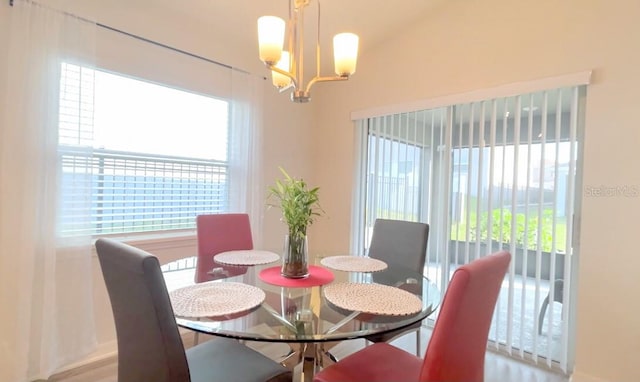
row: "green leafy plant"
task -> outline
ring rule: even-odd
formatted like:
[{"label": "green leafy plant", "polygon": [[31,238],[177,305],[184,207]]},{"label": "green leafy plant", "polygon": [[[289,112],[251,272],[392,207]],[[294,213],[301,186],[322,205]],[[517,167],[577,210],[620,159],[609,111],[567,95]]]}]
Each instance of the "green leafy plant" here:
[{"label": "green leafy plant", "polygon": [[289,255],[286,259],[283,268],[283,274],[296,275],[306,274],[307,269],[306,248],[306,237],[308,228],[323,211],[319,203],[319,187],[309,188],[304,180],[291,177],[281,166],[280,169],[285,179],[275,181],[275,185],[268,187],[268,207],[276,207],[281,209],[282,219],[288,226],[288,247]]},{"label": "green leafy plant", "polygon": [[289,236],[294,239],[301,239],[305,237],[307,233],[307,229],[323,211],[319,203],[319,187],[309,188],[304,180],[291,177],[281,166],[280,170],[284,176],[284,180],[276,180],[275,185],[268,188],[269,193],[268,200],[276,199],[277,203],[268,203],[268,207],[277,207],[281,209],[282,213],[282,220],[287,224]]}]

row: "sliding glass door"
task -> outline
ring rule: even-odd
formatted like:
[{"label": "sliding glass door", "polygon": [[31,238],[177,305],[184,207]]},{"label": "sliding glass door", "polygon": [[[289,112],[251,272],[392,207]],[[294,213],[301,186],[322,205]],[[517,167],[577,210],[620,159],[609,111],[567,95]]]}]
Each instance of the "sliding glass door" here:
[{"label": "sliding glass door", "polygon": [[490,333],[493,348],[519,358],[526,358],[568,372],[572,369],[573,308],[572,287],[577,249],[574,220],[577,215],[580,160],[581,101],[584,97],[584,87],[571,87],[455,105],[443,108],[372,118],[360,122],[362,173],[355,214],[361,216],[357,237],[363,242],[353,248],[366,256],[371,228],[376,217],[427,222],[431,226],[425,274],[445,287],[452,273],[458,266],[504,248],[512,253],[513,260],[499,299]]}]

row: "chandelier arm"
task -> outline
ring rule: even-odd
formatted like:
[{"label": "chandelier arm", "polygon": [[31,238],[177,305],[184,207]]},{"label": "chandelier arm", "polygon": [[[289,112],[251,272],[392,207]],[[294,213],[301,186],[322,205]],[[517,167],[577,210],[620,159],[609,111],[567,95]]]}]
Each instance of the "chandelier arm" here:
[{"label": "chandelier arm", "polygon": [[287,32],[288,40],[288,50],[290,54],[290,69],[292,73],[296,73],[297,67],[297,55],[295,46],[296,34],[296,20],[295,15],[297,15],[294,8],[295,6],[294,0],[289,0],[289,18],[287,21],[288,34]]},{"label": "chandelier arm", "polygon": [[[295,59],[297,67],[294,72],[296,77],[298,80],[298,84],[302,86],[304,83],[304,11],[309,2],[303,0],[296,10],[295,23],[296,24],[295,29],[298,34],[294,43],[296,45],[295,50]],[[297,84],[295,88],[298,88]]]},{"label": "chandelier arm", "polygon": [[278,92],[281,93],[283,93],[292,88],[295,89],[293,83],[289,83],[288,85],[280,88],[278,88]]},{"label": "chandelier arm", "polygon": [[328,76],[324,77],[316,76],[307,84],[305,91],[306,93],[310,93],[310,90],[313,85],[318,82],[343,81],[347,80],[350,78],[347,76],[334,76],[330,77]]},{"label": "chandelier arm", "polygon": [[320,0],[317,0],[318,7],[317,18],[317,30],[316,51],[316,77],[320,77],[321,69],[321,59],[320,54],[321,56],[320,47],[320,22],[321,4]]},{"label": "chandelier arm", "polygon": [[[264,63],[269,69],[278,73],[286,76],[292,80],[292,85],[296,88],[298,87],[298,83],[297,80],[293,74],[287,71],[285,71],[273,65],[268,64]],[[289,86],[285,87],[288,88]]]}]

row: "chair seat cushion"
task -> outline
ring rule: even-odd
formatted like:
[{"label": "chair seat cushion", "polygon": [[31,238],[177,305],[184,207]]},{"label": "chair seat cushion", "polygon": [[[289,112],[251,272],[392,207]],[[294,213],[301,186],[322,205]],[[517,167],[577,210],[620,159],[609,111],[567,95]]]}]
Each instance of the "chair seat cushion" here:
[{"label": "chair seat cushion", "polygon": [[420,375],[422,363],[422,359],[396,347],[383,342],[374,344],[359,351],[322,370],[322,371],[315,375],[314,382],[333,382],[337,381],[346,382],[361,382],[418,381]]},{"label": "chair seat cushion", "polygon": [[292,372],[260,353],[249,348],[235,340],[224,338],[215,338],[185,350],[192,382],[262,382],[267,381],[271,382],[292,381]]}]

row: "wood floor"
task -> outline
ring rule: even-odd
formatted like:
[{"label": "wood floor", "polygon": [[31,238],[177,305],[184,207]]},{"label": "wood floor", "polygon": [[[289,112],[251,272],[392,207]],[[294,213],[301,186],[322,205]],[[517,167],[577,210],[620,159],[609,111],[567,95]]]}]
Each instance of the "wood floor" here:
[{"label": "wood floor", "polygon": [[[488,350],[485,361],[485,382],[570,382],[569,377],[565,376],[524,363],[493,352]],[[51,377],[49,382],[117,382],[117,361],[114,357],[77,369],[67,371]],[[288,350],[288,346],[284,344],[262,343],[247,343],[247,345],[273,358],[277,358]],[[340,343],[330,351],[340,359],[364,346],[364,340],[353,340]],[[392,342],[395,345],[413,353],[415,349],[415,334],[410,333]],[[423,352],[428,342],[429,331],[422,329],[422,336]],[[193,335],[187,332],[183,337],[185,346],[191,346]],[[300,378],[294,378],[297,382]]]}]

